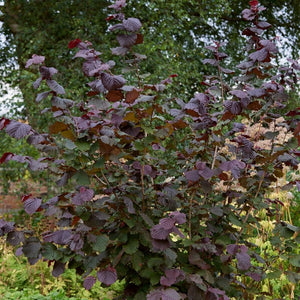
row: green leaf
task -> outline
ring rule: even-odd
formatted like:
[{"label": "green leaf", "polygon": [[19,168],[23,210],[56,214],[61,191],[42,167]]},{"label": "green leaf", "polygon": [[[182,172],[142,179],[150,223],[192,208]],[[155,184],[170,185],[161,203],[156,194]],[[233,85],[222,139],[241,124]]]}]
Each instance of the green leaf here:
[{"label": "green leaf", "polygon": [[102,236],[97,236],[96,240],[93,244],[92,246],[94,250],[100,252],[104,252],[106,249],[109,243],[109,239],[108,236],[104,235],[100,235]]},{"label": "green leaf", "polygon": [[136,252],[139,246],[139,240],[135,238],[131,238],[127,244],[123,246],[123,247],[125,251],[125,253],[130,254],[130,255]]},{"label": "green leaf", "polygon": [[159,266],[163,264],[164,263],[164,259],[160,257],[154,257],[150,258],[147,262],[147,264],[149,268],[153,268],[155,266]]},{"label": "green leaf", "polygon": [[142,252],[140,251],[138,251],[134,253],[131,258],[133,267],[135,271],[139,272],[141,269],[144,262],[144,256]]},{"label": "green leaf", "polygon": [[44,248],[42,253],[43,253],[44,258],[48,259],[49,260],[58,260],[62,257],[62,253],[59,251],[58,251],[56,246],[50,243],[46,243],[43,248]]},{"label": "green leaf", "polygon": [[267,274],[267,278],[272,279],[279,279],[282,274],[282,271],[278,270],[275,271]]},{"label": "green leaf", "polygon": [[294,266],[296,267],[300,267],[300,254],[296,255],[294,255],[289,258],[289,262]]},{"label": "green leaf", "polygon": [[90,184],[90,180],[89,176],[83,171],[81,170],[79,171],[74,174],[73,178],[77,181],[78,185],[84,186],[88,186]]},{"label": "green leaf", "polygon": [[77,146],[79,150],[84,151],[86,151],[90,149],[91,147],[91,143],[88,142],[78,141],[76,142],[76,146]]},{"label": "green leaf", "polygon": [[164,251],[165,255],[167,259],[168,259],[172,262],[175,262],[177,257],[177,256],[176,252],[172,250],[169,248],[165,250]]}]

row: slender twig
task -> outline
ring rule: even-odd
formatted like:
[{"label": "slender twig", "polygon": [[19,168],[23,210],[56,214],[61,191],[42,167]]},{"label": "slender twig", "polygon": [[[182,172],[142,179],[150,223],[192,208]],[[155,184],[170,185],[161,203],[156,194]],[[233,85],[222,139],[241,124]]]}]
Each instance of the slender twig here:
[{"label": "slender twig", "polygon": [[213,160],[212,164],[211,169],[213,169],[215,164],[217,153],[218,149],[218,145],[217,147],[216,145],[214,153]]},{"label": "slender twig", "polygon": [[189,231],[189,238],[192,239],[192,228],[191,224],[192,214],[192,206],[193,200],[196,190],[194,190],[190,198],[189,203],[189,221],[188,225]]}]

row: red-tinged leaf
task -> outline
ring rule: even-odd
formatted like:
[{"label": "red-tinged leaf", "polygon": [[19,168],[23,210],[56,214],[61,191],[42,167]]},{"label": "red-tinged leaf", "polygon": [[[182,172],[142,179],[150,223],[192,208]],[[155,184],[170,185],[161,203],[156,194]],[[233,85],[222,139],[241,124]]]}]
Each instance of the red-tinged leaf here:
[{"label": "red-tinged leaf", "polygon": [[231,171],[232,174],[235,179],[239,178],[241,170],[245,168],[246,166],[247,165],[243,162],[238,160],[233,160],[231,161],[227,161],[220,164],[219,168],[223,171]]},{"label": "red-tinged leaf", "polygon": [[24,201],[24,210],[30,215],[31,215],[36,212],[39,208],[42,202],[42,199],[36,198],[30,198]]},{"label": "red-tinged leaf", "polygon": [[68,45],[68,48],[71,49],[75,48],[80,42],[81,44],[81,40],[77,38],[77,39],[70,41]]},{"label": "red-tinged leaf", "polygon": [[125,29],[126,30],[130,32],[137,32],[142,26],[142,25],[139,19],[135,18],[129,18],[124,20],[123,21],[123,25]]},{"label": "red-tinged leaf", "polygon": [[137,39],[137,34],[129,34],[131,35],[124,34],[120,34],[116,37],[121,47],[131,48],[136,43]]},{"label": "red-tinged leaf", "polygon": [[115,90],[122,87],[126,82],[126,81],[122,76],[118,75],[111,75],[107,73],[102,73],[101,76],[102,83],[105,88],[110,91],[113,90]]},{"label": "red-tinged leaf", "polygon": [[249,1],[250,6],[253,7],[254,7],[258,6],[259,2],[256,0],[253,0]]},{"label": "red-tinged leaf", "polygon": [[238,262],[238,269],[243,270],[248,270],[251,266],[251,260],[250,256],[246,253],[236,253],[236,257]]},{"label": "red-tinged leaf", "polygon": [[33,64],[40,64],[44,62],[45,58],[45,56],[41,56],[34,54],[33,54],[31,59],[28,60],[25,66],[25,68],[27,68]]},{"label": "red-tinged leaf", "polygon": [[57,93],[58,94],[65,94],[65,92],[64,88],[60,85],[54,80],[52,80],[48,79],[47,81],[46,79],[47,84],[51,90]]},{"label": "red-tinged leaf", "polygon": [[259,101],[253,101],[249,103],[247,107],[247,109],[258,111],[259,110],[263,107],[262,106]]},{"label": "red-tinged leaf", "polygon": [[113,32],[113,31],[120,30],[125,30],[125,29],[124,25],[119,23],[120,24],[116,24],[110,27],[109,26],[109,30]]},{"label": "red-tinged leaf", "polygon": [[8,161],[12,159],[13,156],[15,156],[14,154],[10,152],[5,152],[7,153],[4,153],[0,159],[0,164],[1,164]]},{"label": "red-tinged leaf", "polygon": [[28,195],[24,195],[21,197],[21,201],[24,202],[28,199],[32,197],[32,194],[26,194]]},{"label": "red-tinged leaf", "polygon": [[[137,37],[135,43],[135,45],[142,44],[144,40],[143,35],[139,33],[138,32]],[[145,56],[137,53],[133,54],[138,58],[140,59],[144,59],[147,57]]]},{"label": "red-tinged leaf", "polygon": [[87,277],[86,277],[83,283],[83,285],[86,290],[90,290],[96,282],[96,278],[93,276],[89,276]]},{"label": "red-tinged leaf", "polygon": [[68,129],[68,125],[62,122],[60,122],[56,121],[55,123],[49,126],[49,133],[51,134],[55,134],[59,133]]},{"label": "red-tinged leaf", "polygon": [[11,121],[9,119],[2,117],[0,121],[0,130],[3,130]]},{"label": "red-tinged leaf", "polygon": [[97,276],[98,280],[108,286],[112,284],[117,281],[117,274],[116,270],[112,267],[109,267],[105,270],[97,272]]},{"label": "red-tinged leaf", "polygon": [[14,121],[10,121],[10,123],[6,126],[5,130],[7,134],[14,138],[19,139],[29,135],[32,129],[30,125],[23,123],[19,122],[12,120]]},{"label": "red-tinged leaf", "polygon": [[64,273],[65,269],[65,264],[61,262],[57,261],[55,261],[52,272],[52,274],[54,277],[58,277],[60,275]]},{"label": "red-tinged leaf", "polygon": [[125,102],[131,104],[139,97],[140,93],[135,89],[131,90],[133,91],[128,91],[126,94],[125,98]]},{"label": "red-tinged leaf", "polygon": [[118,90],[110,90],[105,97],[109,102],[115,102],[119,101],[123,99],[123,95],[122,91]]}]

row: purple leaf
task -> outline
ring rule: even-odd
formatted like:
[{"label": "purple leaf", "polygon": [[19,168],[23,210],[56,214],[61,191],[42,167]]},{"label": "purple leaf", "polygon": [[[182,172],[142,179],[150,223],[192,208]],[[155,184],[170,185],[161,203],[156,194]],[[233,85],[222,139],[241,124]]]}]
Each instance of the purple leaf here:
[{"label": "purple leaf", "polygon": [[77,205],[81,205],[88,201],[92,200],[94,196],[94,191],[91,189],[86,189],[85,187],[81,187],[79,192],[75,194],[72,198],[72,202]]},{"label": "purple leaf", "polygon": [[108,6],[108,8],[111,8],[117,10],[115,11],[120,11],[122,8],[126,6],[126,0],[118,0],[112,5]]},{"label": "purple leaf", "polygon": [[264,21],[261,21],[259,22],[255,25],[258,25],[256,26],[262,29],[267,29],[273,26],[269,23]]},{"label": "purple leaf", "polygon": [[134,214],[136,213],[135,211],[135,207],[134,209],[133,203],[130,198],[126,197],[124,197],[124,204],[126,205],[127,209],[130,214]]},{"label": "purple leaf", "polygon": [[270,52],[275,53],[279,52],[278,51],[278,50],[275,43],[269,40],[261,40],[259,43],[267,50]]},{"label": "purple leaf", "polygon": [[129,35],[125,34],[121,34],[116,36],[117,40],[119,43],[121,47],[125,47],[129,48],[135,44],[137,39],[137,34],[131,34]]},{"label": "purple leaf", "polygon": [[39,93],[36,98],[35,101],[38,102],[39,102],[47,97],[52,91],[48,91],[40,93]]},{"label": "purple leaf", "polygon": [[124,30],[125,28],[123,24],[119,23],[120,24],[116,24],[110,27],[109,26],[109,30],[113,32],[113,31],[120,30]]},{"label": "purple leaf", "polygon": [[238,160],[233,160],[231,161],[227,161],[220,164],[219,167],[222,171],[231,171],[232,174],[235,179],[239,178],[241,170],[245,168],[246,166],[247,165],[243,162]]},{"label": "purple leaf", "polygon": [[261,274],[253,272],[247,272],[246,275],[250,277],[254,280],[258,282],[259,281],[260,281],[262,277]]},{"label": "purple leaf", "polygon": [[251,260],[250,256],[246,253],[236,253],[236,257],[238,262],[238,265],[237,265],[240,270],[248,270],[251,266]]},{"label": "purple leaf", "polygon": [[83,285],[86,290],[90,290],[96,282],[96,278],[93,276],[89,276],[85,278]]},{"label": "purple leaf", "polygon": [[160,284],[164,286],[170,286],[185,279],[185,274],[182,270],[176,269],[170,269],[165,271],[165,276],[162,276],[160,280]]},{"label": "purple leaf", "polygon": [[51,100],[51,102],[52,106],[53,106],[60,109],[66,109],[72,107],[74,105],[74,101],[67,99],[63,99],[59,97],[55,97],[55,95]]},{"label": "purple leaf", "polygon": [[37,211],[40,206],[42,202],[42,199],[36,198],[28,198],[24,203],[24,210],[30,215],[31,215]]},{"label": "purple leaf", "polygon": [[106,270],[101,271],[97,272],[97,276],[98,280],[108,286],[112,284],[117,281],[117,274],[116,270],[112,267],[109,266]]},{"label": "purple leaf", "polygon": [[300,182],[298,181],[296,181],[296,186],[298,191],[300,191]]},{"label": "purple leaf", "polygon": [[31,59],[28,60],[25,66],[25,68],[27,68],[33,64],[40,64],[44,62],[45,58],[44,56],[39,56],[35,54],[33,54]]},{"label": "purple leaf", "polygon": [[72,239],[73,235],[74,234],[70,231],[72,230],[59,230],[52,233],[44,235],[43,238],[45,242],[53,242],[60,245],[66,245],[70,243]]},{"label": "purple leaf", "polygon": [[86,84],[89,85],[94,91],[98,92],[103,93],[107,91],[103,85],[101,80],[98,79],[93,81],[89,83]]},{"label": "purple leaf", "polygon": [[248,95],[254,97],[258,98],[265,95],[266,93],[267,92],[263,89],[259,88],[255,89],[251,89],[247,91]]},{"label": "purple leaf", "polygon": [[63,273],[64,273],[65,269],[65,264],[61,262],[57,261],[55,261],[52,272],[52,275],[55,277],[57,277]]},{"label": "purple leaf", "polygon": [[31,127],[30,125],[12,120],[6,127],[5,129],[6,133],[12,137],[17,139],[22,138],[30,134],[32,128]]},{"label": "purple leaf", "polygon": [[268,56],[269,52],[268,54],[268,51],[264,48],[261,49],[254,52],[249,55],[249,58],[253,61],[263,62]]},{"label": "purple leaf", "polygon": [[124,28],[128,31],[133,32],[137,32],[142,26],[142,25],[139,19],[135,18],[129,18],[125,20],[123,20],[123,22]]},{"label": "purple leaf", "polygon": [[172,228],[173,228],[175,224],[175,220],[172,218],[162,218],[159,223],[164,230],[172,230]]},{"label": "purple leaf", "polygon": [[33,84],[34,89],[37,89],[40,85],[43,79],[42,77],[39,77]]},{"label": "purple leaf", "polygon": [[202,162],[197,162],[196,165],[197,171],[198,169],[198,174],[206,180],[210,179],[215,174],[214,170],[211,169],[206,166],[206,163]]},{"label": "purple leaf", "polygon": [[129,49],[126,47],[114,47],[116,48],[112,48],[111,51],[113,55],[124,56],[128,53]]},{"label": "purple leaf", "polygon": [[107,73],[102,73],[101,75],[101,79],[104,87],[108,90],[115,90],[122,87],[126,82],[126,81],[122,76],[118,75],[111,75]]},{"label": "purple leaf", "polygon": [[58,94],[65,94],[65,92],[64,88],[60,85],[54,80],[52,80],[48,79],[47,81],[46,79],[47,84],[51,90],[57,93]]},{"label": "purple leaf", "polygon": [[172,231],[173,228],[169,229],[165,229],[162,224],[156,224],[158,225],[154,225],[151,229],[151,236],[153,239],[164,240],[167,238]]},{"label": "purple leaf", "polygon": [[232,255],[235,255],[239,249],[239,246],[236,244],[230,244],[229,246],[228,244],[226,248],[228,253]]},{"label": "purple leaf", "polygon": [[159,240],[161,239],[152,239],[152,244],[154,252],[155,251],[162,251],[168,249],[171,245],[169,239]]},{"label": "purple leaf", "polygon": [[183,298],[178,294],[176,290],[172,289],[165,289],[159,288],[152,291],[148,294],[147,295],[147,300],[179,300]]},{"label": "purple leaf", "polygon": [[242,16],[245,20],[250,21],[255,20],[253,19],[257,16],[256,15],[255,11],[254,11],[250,9],[244,9],[242,12]]},{"label": "purple leaf", "polygon": [[43,66],[41,66],[39,70],[40,70],[40,73],[43,79],[51,79],[52,76],[58,72],[58,70],[52,67],[48,67],[50,68]]},{"label": "purple leaf", "polygon": [[235,96],[240,99],[247,98],[248,98],[248,96],[246,92],[239,90],[234,90],[229,93]]},{"label": "purple leaf", "polygon": [[213,66],[217,66],[218,64],[218,60],[214,59],[204,59],[202,60],[203,64],[209,64]]},{"label": "purple leaf", "polygon": [[172,217],[175,221],[175,223],[180,224],[184,224],[186,221],[186,216],[185,214],[178,211],[177,211],[170,213],[170,217]]},{"label": "purple leaf", "polygon": [[198,181],[200,178],[200,176],[198,170],[193,170],[185,172],[185,176],[187,180],[194,182]]}]

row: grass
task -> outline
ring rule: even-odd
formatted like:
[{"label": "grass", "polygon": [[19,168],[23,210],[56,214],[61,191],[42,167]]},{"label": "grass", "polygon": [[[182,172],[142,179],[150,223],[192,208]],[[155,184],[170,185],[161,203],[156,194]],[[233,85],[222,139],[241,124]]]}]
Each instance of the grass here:
[{"label": "grass", "polygon": [[40,261],[31,267],[25,257],[15,257],[13,248],[8,245],[2,237],[0,240],[0,299],[13,300],[21,299],[24,300],[38,300],[43,299],[52,300],[63,300],[67,299],[74,300],[87,300],[91,299],[110,300],[112,299],[121,292],[123,287],[122,283],[118,282],[107,288],[102,287],[98,281],[89,292],[82,287],[82,278],[76,274],[74,270],[66,270],[64,274],[57,278],[54,278],[51,273],[51,267],[48,267],[47,262]]}]

